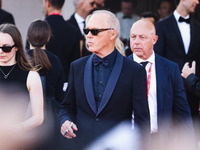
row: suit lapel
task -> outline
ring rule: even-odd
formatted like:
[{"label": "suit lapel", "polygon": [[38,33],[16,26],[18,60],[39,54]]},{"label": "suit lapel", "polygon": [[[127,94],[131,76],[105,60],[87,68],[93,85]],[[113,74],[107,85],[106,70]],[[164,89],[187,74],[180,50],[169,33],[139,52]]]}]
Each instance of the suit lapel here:
[{"label": "suit lapel", "polygon": [[117,52],[117,56],[116,61],[114,65],[113,69],[108,81],[103,95],[102,100],[99,107],[98,111],[96,115],[98,115],[103,109],[108,102],[113,92],[118,80],[122,69],[123,63],[123,56]]},{"label": "suit lapel", "polygon": [[133,53],[127,57],[129,59],[133,61],[134,61],[133,58]]},{"label": "suit lapel", "polygon": [[195,39],[195,26],[193,21],[191,18],[190,29],[190,34],[191,36],[189,48],[187,55],[190,55],[191,51],[190,48],[191,50],[192,43]]},{"label": "suit lapel", "polygon": [[[155,66],[156,78],[157,94],[157,109],[158,119],[160,114],[161,114],[163,107],[163,101],[161,101],[165,98],[163,98],[164,96],[163,91],[164,93],[165,87],[165,82],[166,84],[165,79],[167,70],[166,70],[164,65],[162,61],[160,59],[160,55],[159,57],[156,53],[155,56]],[[134,61],[133,58],[133,54],[131,54],[128,58]]]},{"label": "suit lapel", "polygon": [[75,13],[72,17],[72,20],[77,28],[79,32],[80,37],[85,37],[83,36],[78,24],[77,20],[75,18]]},{"label": "suit lapel", "polygon": [[84,72],[84,88],[87,100],[94,113],[96,114],[97,110],[96,111],[96,106],[94,94],[92,79],[92,59],[94,54],[92,54],[89,58],[86,64]]},{"label": "suit lapel", "polygon": [[157,94],[157,115],[159,120],[159,117],[161,114],[163,107],[163,103],[165,92],[166,85],[165,85],[167,81],[165,81],[166,79],[167,74],[168,76],[167,71],[163,63],[160,59],[158,55],[156,53],[155,58],[155,62],[156,78]]},{"label": "suit lapel", "polygon": [[[175,31],[176,37],[177,35],[178,40],[182,46],[183,50],[185,49],[184,46],[180,31],[179,27],[178,26],[177,22],[174,16],[173,14],[170,18],[170,24],[172,24],[172,28],[176,29],[172,31]],[[185,51],[184,52],[185,54]]]}]

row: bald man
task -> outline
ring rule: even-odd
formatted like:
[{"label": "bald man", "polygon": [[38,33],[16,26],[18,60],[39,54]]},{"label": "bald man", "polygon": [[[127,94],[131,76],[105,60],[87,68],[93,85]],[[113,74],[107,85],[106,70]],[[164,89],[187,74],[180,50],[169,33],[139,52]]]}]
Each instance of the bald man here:
[{"label": "bald man", "polygon": [[[130,44],[133,54],[129,56],[129,58],[141,64],[145,67],[147,74],[147,89],[148,103],[150,112],[151,128],[151,133],[159,133],[162,131],[168,132],[172,129],[173,121],[177,121],[174,123],[180,123],[180,125],[185,127],[193,132],[193,127],[191,119],[191,115],[189,105],[188,105],[184,88],[183,83],[178,66],[178,65],[154,53],[153,46],[157,41],[158,37],[155,33],[155,27],[150,21],[142,19],[133,24],[130,33]],[[144,64],[146,61],[146,67]],[[164,128],[164,130],[161,129]]]}]

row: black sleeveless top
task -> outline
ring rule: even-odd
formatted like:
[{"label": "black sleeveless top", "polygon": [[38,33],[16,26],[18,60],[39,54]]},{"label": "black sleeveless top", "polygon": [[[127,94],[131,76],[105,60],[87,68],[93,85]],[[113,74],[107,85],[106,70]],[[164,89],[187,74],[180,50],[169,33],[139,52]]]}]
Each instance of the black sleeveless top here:
[{"label": "black sleeveless top", "polygon": [[[23,104],[26,108],[30,100],[29,95],[29,94],[26,83],[27,83],[27,79],[29,71],[25,71],[19,68],[20,67],[16,64],[9,66],[0,66],[0,97],[7,95],[6,96],[6,101],[19,103],[23,103]],[[23,96],[20,98],[18,98],[18,96]]]},{"label": "black sleeveless top", "polygon": [[[11,84],[15,84],[19,86],[21,86],[21,88],[26,88],[27,90],[26,86],[27,78],[29,71],[25,71],[19,68],[20,67],[16,64],[9,66],[0,66],[0,80],[2,83]],[[4,75],[8,75],[7,79],[4,78]]]}]

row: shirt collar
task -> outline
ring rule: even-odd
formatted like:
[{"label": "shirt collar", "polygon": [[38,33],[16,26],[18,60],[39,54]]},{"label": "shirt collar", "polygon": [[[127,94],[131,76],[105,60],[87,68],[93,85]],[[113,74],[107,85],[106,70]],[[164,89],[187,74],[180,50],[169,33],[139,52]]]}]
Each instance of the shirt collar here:
[{"label": "shirt collar", "polygon": [[[117,52],[116,48],[113,52],[101,59],[108,59],[109,61],[109,65],[107,66],[111,66],[110,67],[114,65],[116,58]],[[96,56],[93,57],[100,57],[95,54]]]},{"label": "shirt collar", "polygon": [[81,17],[81,16],[76,13],[75,14],[74,16],[75,18],[78,23],[79,25],[79,23],[83,23],[84,20],[85,22],[85,19]]},{"label": "shirt collar", "polygon": [[133,60],[137,62],[138,63],[145,62],[143,61],[148,61],[153,64],[155,63],[155,55],[154,50],[152,54],[147,60],[144,60],[140,58],[135,54],[133,52]]},{"label": "shirt collar", "polygon": [[[173,14],[174,14],[176,20],[178,23],[178,21],[180,17],[181,16],[182,17],[179,13],[175,10]],[[183,18],[188,19],[189,17],[189,16],[188,14],[185,18],[184,16]]]},{"label": "shirt collar", "polygon": [[53,12],[49,14],[49,16],[54,15],[61,15],[61,13],[57,13]]}]

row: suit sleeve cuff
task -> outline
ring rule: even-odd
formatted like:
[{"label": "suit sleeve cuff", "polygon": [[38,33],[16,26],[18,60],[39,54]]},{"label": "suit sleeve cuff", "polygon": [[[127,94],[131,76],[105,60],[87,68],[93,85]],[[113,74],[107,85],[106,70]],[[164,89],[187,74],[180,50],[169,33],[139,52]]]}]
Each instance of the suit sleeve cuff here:
[{"label": "suit sleeve cuff", "polygon": [[195,74],[191,74],[186,78],[185,83],[190,89],[193,85],[194,87],[194,85],[198,79],[199,78],[194,75]]}]

